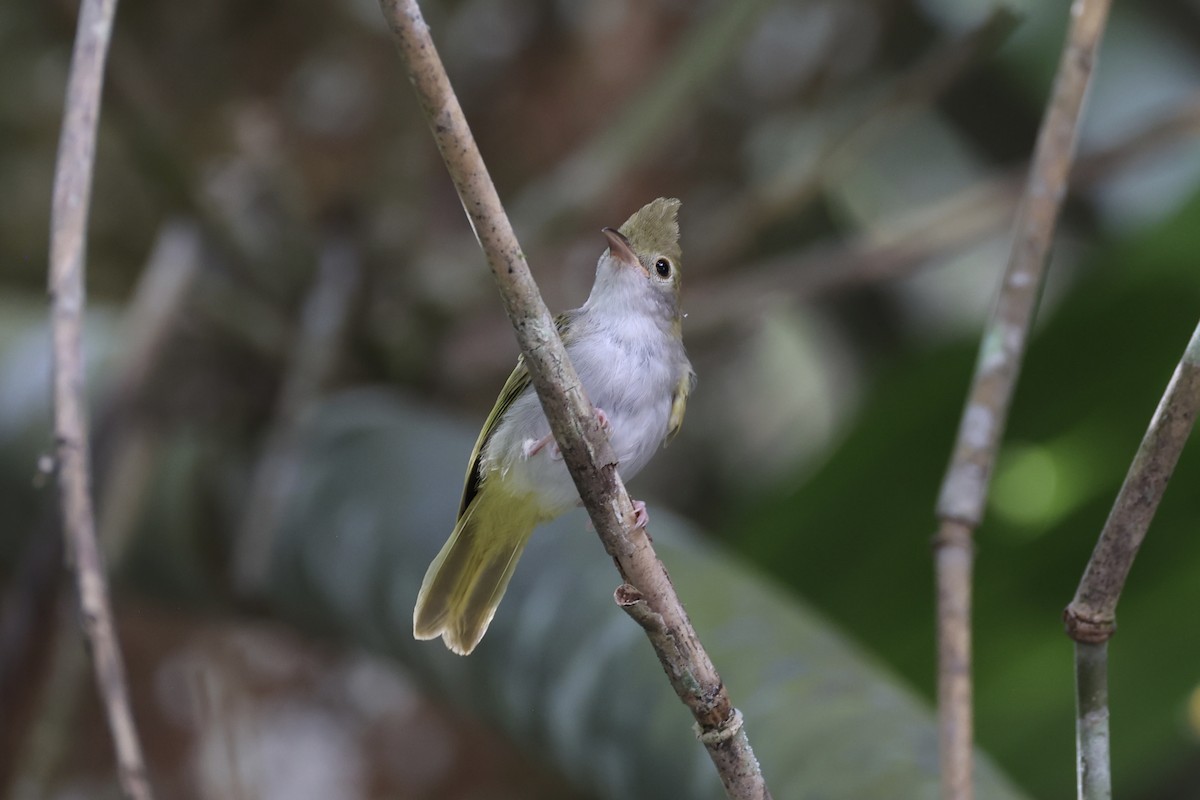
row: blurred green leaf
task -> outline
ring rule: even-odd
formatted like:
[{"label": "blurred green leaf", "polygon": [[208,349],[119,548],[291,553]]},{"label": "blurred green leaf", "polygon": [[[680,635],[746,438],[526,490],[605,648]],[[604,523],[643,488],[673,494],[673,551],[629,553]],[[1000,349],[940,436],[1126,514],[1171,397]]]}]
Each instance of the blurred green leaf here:
[{"label": "blurred green leaf", "polygon": [[[1069,796],[1073,782],[1073,655],[1060,621],[1140,439],[1200,313],[1200,273],[1195,269],[1194,236],[1200,225],[1200,198],[1195,198],[1166,225],[1091,254],[1076,287],[1035,333],[1017,393],[987,517],[978,534],[975,605],[978,740],[1036,797]],[[927,696],[932,695],[934,675],[932,559],[933,508],[973,362],[975,342],[966,341],[925,352],[911,352],[879,379],[843,444],[811,481],[757,499],[723,527],[740,550],[866,642]],[[1200,754],[1196,733],[1183,726],[1189,695],[1200,680],[1200,638],[1171,625],[1180,610],[1200,607],[1200,538],[1194,535],[1200,520],[1200,456],[1194,443],[1186,449],[1129,581],[1118,615],[1121,629],[1112,644],[1111,688],[1114,772],[1120,788],[1146,787],[1183,758]]]},{"label": "blurred green leaf", "polygon": [[[706,755],[693,736],[689,715],[670,689],[640,630],[617,609],[610,598],[619,579],[578,512],[536,534],[486,638],[471,658],[454,657],[439,643],[411,639],[412,606],[425,568],[445,537],[457,498],[463,453],[469,452],[472,432],[383,393],[355,393],[334,399],[317,415],[307,433],[300,478],[276,541],[269,592],[280,613],[294,621],[394,655],[421,673],[454,703],[486,718],[602,798],[720,798],[723,793]],[[747,726],[777,797],[914,798],[936,797],[936,735],[928,710],[887,672],[811,611],[718,549],[703,545],[688,525],[661,509],[652,511],[655,542]],[[1018,796],[983,758],[978,796],[998,799]]]}]

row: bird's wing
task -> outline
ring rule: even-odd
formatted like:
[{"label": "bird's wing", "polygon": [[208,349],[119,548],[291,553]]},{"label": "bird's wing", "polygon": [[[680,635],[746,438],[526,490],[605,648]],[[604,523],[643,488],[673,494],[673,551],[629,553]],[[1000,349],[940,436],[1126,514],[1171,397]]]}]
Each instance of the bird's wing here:
[{"label": "bird's wing", "polygon": [[[485,421],[471,455],[457,518],[462,518],[472,500],[477,494],[482,477],[480,467],[481,456],[488,442],[505,414],[519,396],[530,386],[531,380],[523,355],[518,357],[517,364],[504,385],[493,408]],[[565,344],[569,344],[570,330],[569,320],[573,317],[575,312],[564,312],[555,318],[556,329]]]},{"label": "bird's wing", "polygon": [[688,364],[681,378],[674,391],[668,425],[667,435],[664,440],[664,447],[670,442],[682,427],[688,397],[696,383],[696,374]]}]

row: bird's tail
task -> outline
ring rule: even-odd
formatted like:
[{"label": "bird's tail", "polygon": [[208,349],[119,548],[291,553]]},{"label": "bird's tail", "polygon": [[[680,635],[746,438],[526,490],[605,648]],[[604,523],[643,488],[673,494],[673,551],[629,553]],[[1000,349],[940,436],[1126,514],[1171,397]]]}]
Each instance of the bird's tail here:
[{"label": "bird's tail", "polygon": [[516,565],[533,529],[540,520],[538,515],[531,512],[533,504],[522,502],[503,502],[504,509],[495,508],[495,498],[487,492],[480,492],[459,519],[450,537],[430,566],[423,580],[414,611],[414,636],[418,639],[431,639],[441,636],[450,650],[461,655],[468,655],[483,637],[503,596]]}]

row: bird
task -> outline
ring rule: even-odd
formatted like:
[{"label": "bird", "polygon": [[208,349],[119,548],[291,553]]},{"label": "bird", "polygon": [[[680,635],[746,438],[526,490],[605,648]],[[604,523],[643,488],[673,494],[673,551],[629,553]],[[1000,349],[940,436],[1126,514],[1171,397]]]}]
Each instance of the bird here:
[{"label": "bird", "polygon": [[[680,429],[696,376],[682,343],[681,256],[677,198],[659,198],[638,209],[619,229],[603,228],[608,246],[598,260],[593,288],[582,306],[556,317],[557,330],[603,430],[607,433],[622,477],[630,480]],[[450,651],[465,656],[476,648],[492,620],[533,529],[580,504],[579,496],[552,435],[522,356],[504,385],[481,430],[471,454],[454,530],[427,570],[414,608],[413,631],[416,640],[442,638]],[[643,528],[649,520],[644,501],[635,501],[636,525]]]}]

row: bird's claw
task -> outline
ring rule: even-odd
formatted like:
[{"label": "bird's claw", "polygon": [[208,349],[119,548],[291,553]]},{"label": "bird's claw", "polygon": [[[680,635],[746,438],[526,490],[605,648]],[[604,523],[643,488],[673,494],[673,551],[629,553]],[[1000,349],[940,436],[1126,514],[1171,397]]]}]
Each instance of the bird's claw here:
[{"label": "bird's claw", "polygon": [[522,450],[523,456],[527,459],[531,458],[541,451],[546,445],[554,442],[552,434],[551,434],[536,440],[532,439],[528,439],[523,443]]},{"label": "bird's claw", "polygon": [[649,519],[646,502],[638,500],[632,500],[635,517],[635,528],[645,528],[648,524]]},{"label": "bird's claw", "polygon": [[[526,458],[534,455],[543,448],[546,444],[550,444],[550,456],[552,460],[562,460],[561,450],[551,434],[533,444],[532,450],[528,450],[529,446],[527,443],[527,449]],[[605,412],[599,408],[595,408],[595,414],[602,431],[609,435],[611,427],[609,420]]]}]

